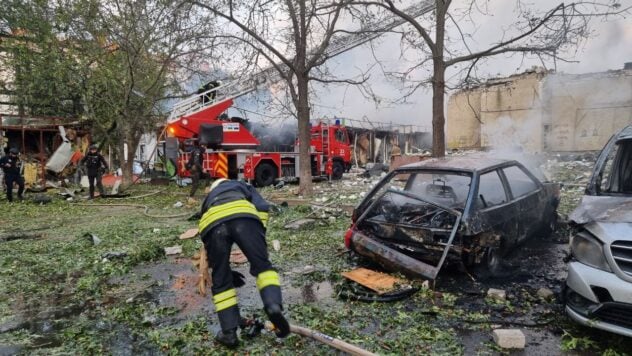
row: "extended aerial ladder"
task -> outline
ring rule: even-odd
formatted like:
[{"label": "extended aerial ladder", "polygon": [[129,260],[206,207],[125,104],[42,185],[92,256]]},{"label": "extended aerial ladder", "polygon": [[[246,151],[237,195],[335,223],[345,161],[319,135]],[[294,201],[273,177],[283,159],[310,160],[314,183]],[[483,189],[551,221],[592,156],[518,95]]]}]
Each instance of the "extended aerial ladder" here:
[{"label": "extended aerial ladder", "polygon": [[[268,67],[257,73],[247,78],[236,78],[218,86],[185,99],[175,104],[168,119],[168,124],[177,124],[178,120],[189,117],[199,112],[215,106],[219,106],[215,111],[218,115],[232,105],[232,100],[255,90],[264,84],[274,84],[282,79],[278,69],[284,70],[288,68],[283,62]],[[366,24],[353,33],[334,39],[325,51],[323,55],[328,58],[334,57],[377,38],[383,34],[405,23],[404,19],[394,14],[392,14],[385,19]],[[404,12],[415,18],[434,10],[434,1],[426,0],[406,8]]]}]

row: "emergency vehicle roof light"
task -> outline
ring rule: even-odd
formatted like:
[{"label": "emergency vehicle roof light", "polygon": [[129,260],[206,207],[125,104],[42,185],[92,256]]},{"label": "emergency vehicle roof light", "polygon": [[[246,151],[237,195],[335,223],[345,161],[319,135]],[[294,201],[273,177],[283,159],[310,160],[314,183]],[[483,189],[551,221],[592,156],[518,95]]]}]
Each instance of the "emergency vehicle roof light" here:
[{"label": "emergency vehicle roof light", "polygon": [[340,119],[336,119],[335,121],[335,125],[338,126],[340,126],[341,122]]}]

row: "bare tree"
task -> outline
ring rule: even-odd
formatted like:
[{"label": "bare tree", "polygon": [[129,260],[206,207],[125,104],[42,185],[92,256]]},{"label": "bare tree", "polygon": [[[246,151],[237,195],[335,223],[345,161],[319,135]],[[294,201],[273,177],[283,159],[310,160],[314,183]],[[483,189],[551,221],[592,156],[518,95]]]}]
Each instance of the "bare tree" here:
[{"label": "bare tree", "polygon": [[193,0],[192,3],[207,10],[231,24],[238,29],[236,34],[227,32],[226,36],[232,37],[253,49],[255,54],[254,60],[261,56],[267,60],[286,85],[291,100],[286,107],[298,120],[300,173],[299,195],[312,195],[310,152],[310,82],[360,84],[366,79],[361,75],[359,80],[332,78],[321,68],[330,57],[326,49],[336,44],[337,36],[346,35],[350,32],[341,29],[341,19],[345,13],[345,7],[352,0],[313,0],[309,1],[281,0],[242,2],[222,1]]},{"label": "bare tree", "polygon": [[481,47],[475,36],[462,30],[461,25],[465,21],[472,21],[472,15],[490,15],[487,5],[488,1],[482,0],[471,0],[460,2],[453,6],[453,0],[427,0],[434,5],[435,11],[427,16],[418,17],[412,16],[401,6],[401,2],[394,0],[357,0],[352,2],[355,8],[363,8],[370,14],[375,8],[395,14],[406,20],[414,30],[412,33],[403,32],[403,38],[407,45],[426,54],[425,58],[404,72],[394,73],[404,80],[410,81],[412,72],[427,65],[431,61],[432,65],[430,84],[427,80],[415,81],[408,96],[420,87],[431,84],[433,96],[432,111],[433,139],[433,155],[437,157],[445,156],[445,133],[444,97],[446,90],[446,69],[463,64],[459,77],[462,82],[467,83],[471,81],[476,65],[486,58],[503,54],[534,55],[543,60],[568,60],[565,56],[579,45],[590,33],[589,25],[592,18],[627,14],[631,7],[624,7],[617,1],[561,3],[545,11],[539,11],[521,1],[516,1],[516,19],[510,28],[498,28],[498,39]]}]

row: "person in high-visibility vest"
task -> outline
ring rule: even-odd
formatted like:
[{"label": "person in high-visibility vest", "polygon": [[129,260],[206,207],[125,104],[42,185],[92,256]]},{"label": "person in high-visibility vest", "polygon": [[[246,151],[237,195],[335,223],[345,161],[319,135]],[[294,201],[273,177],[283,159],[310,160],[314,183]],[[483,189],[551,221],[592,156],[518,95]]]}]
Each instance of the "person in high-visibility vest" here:
[{"label": "person in high-visibility vest", "polygon": [[213,300],[220,324],[221,330],[216,336],[217,341],[231,348],[237,347],[239,343],[236,330],[240,324],[240,315],[235,287],[244,285],[243,275],[231,270],[229,261],[233,243],[237,244],[249,261],[251,275],[256,276],[256,282],[264,307],[265,312],[275,327],[277,336],[284,337],[290,333],[289,324],[283,315],[282,298],[279,277],[269,260],[266,241],[265,242],[269,205],[253,187],[246,183],[221,178],[211,184],[210,190],[202,205],[199,227],[200,235],[206,249],[212,273],[212,288]]}]

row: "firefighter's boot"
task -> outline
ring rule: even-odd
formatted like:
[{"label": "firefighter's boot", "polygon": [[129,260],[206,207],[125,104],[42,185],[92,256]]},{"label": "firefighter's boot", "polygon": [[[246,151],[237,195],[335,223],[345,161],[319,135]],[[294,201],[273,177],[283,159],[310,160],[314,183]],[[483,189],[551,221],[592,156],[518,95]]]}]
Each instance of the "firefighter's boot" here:
[{"label": "firefighter's boot", "polygon": [[236,289],[230,289],[213,295],[213,300],[220,324],[221,330],[216,336],[215,339],[222,344],[230,348],[234,348],[238,346],[239,342],[236,331],[241,319],[237,302]]},{"label": "firefighter's boot", "polygon": [[236,348],[239,344],[239,340],[237,336],[237,327],[239,326],[240,320],[239,310],[237,306],[232,306],[232,307],[222,310],[218,312],[218,316],[221,328],[221,331],[218,332],[215,339],[222,344],[230,348]]},{"label": "firefighter's boot", "polygon": [[275,327],[275,332],[278,337],[286,337],[290,332],[289,324],[283,315],[282,301],[282,297],[279,278],[277,272],[272,270],[261,272],[257,277],[257,284],[264,307],[264,310],[268,317]]}]

